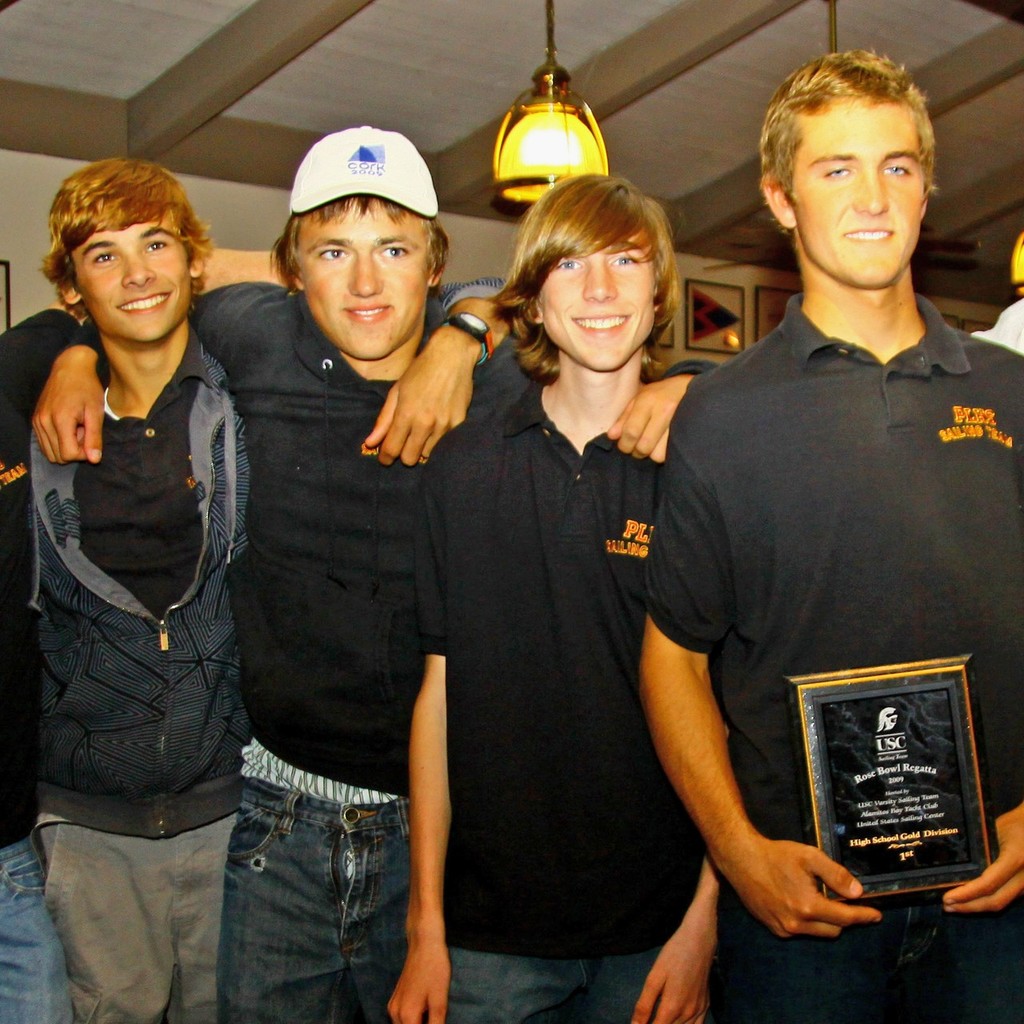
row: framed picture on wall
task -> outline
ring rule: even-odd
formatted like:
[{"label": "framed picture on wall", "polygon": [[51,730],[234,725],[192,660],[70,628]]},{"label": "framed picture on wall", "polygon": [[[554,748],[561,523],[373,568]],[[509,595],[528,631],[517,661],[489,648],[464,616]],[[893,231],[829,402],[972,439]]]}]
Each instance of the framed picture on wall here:
[{"label": "framed picture on wall", "polygon": [[776,328],[784,317],[786,304],[791,296],[797,293],[793,290],[784,288],[764,286],[755,287],[755,341],[759,340]]},{"label": "framed picture on wall", "polygon": [[0,260],[0,325],[3,325],[3,329],[9,329],[11,325],[10,302],[10,262],[5,260]]},{"label": "framed picture on wall", "polygon": [[687,280],[686,285],[686,322],[685,345],[687,349],[732,354],[742,350],[744,333],[744,292],[742,287],[694,280]]}]

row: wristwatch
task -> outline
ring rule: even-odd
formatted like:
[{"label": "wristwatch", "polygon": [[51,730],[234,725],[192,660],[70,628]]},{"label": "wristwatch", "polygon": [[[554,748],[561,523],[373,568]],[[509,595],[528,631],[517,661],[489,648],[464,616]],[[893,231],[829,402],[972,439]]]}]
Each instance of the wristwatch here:
[{"label": "wristwatch", "polygon": [[452,326],[466,333],[481,344],[481,353],[476,365],[481,364],[493,356],[494,345],[492,336],[487,322],[475,314],[467,312],[460,312],[452,315],[443,321],[440,326]]}]

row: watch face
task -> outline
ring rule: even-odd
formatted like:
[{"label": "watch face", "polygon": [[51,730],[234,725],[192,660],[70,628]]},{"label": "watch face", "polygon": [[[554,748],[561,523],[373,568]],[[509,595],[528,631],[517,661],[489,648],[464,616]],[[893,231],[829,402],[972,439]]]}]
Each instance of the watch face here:
[{"label": "watch face", "polygon": [[455,315],[452,320],[471,330],[485,334],[488,332],[488,325],[483,319],[471,313],[463,312]]}]

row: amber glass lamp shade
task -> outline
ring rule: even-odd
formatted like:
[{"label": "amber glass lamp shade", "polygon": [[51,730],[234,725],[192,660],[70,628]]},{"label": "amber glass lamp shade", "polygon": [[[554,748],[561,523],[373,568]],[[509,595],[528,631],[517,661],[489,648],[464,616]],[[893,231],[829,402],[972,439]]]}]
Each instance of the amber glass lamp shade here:
[{"label": "amber glass lamp shade", "polygon": [[501,199],[514,203],[533,203],[558,180],[567,176],[592,173],[608,174],[608,162],[604,142],[595,118],[586,103],[568,89],[569,77],[566,70],[550,61],[535,72],[533,89],[520,95],[506,114],[497,138],[494,153],[494,178],[496,190]]},{"label": "amber glass lamp shade", "polygon": [[1011,258],[1011,283],[1020,295],[1024,295],[1024,231],[1018,237],[1013,250]]}]

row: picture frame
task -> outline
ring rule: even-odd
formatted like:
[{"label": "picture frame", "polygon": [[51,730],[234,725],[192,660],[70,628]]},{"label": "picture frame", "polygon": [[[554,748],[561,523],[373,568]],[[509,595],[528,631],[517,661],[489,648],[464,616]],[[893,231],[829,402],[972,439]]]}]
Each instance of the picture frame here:
[{"label": "picture frame", "polygon": [[10,263],[6,260],[0,260],[0,322],[5,330],[11,328],[10,297]]},{"label": "picture frame", "polygon": [[786,305],[791,297],[796,294],[795,290],[781,287],[757,285],[755,289],[755,342],[761,339],[777,327],[784,317]]},{"label": "picture frame", "polygon": [[[788,677],[794,738],[805,771],[804,804],[806,838],[860,879],[866,897],[941,889],[977,877],[997,855],[993,816],[989,811],[987,773],[970,654],[960,657]],[[837,895],[822,887],[831,899]]]},{"label": "picture frame", "polygon": [[744,302],[744,289],[740,286],[688,279],[685,288],[685,347],[690,350],[733,355],[744,348],[745,319]]}]

